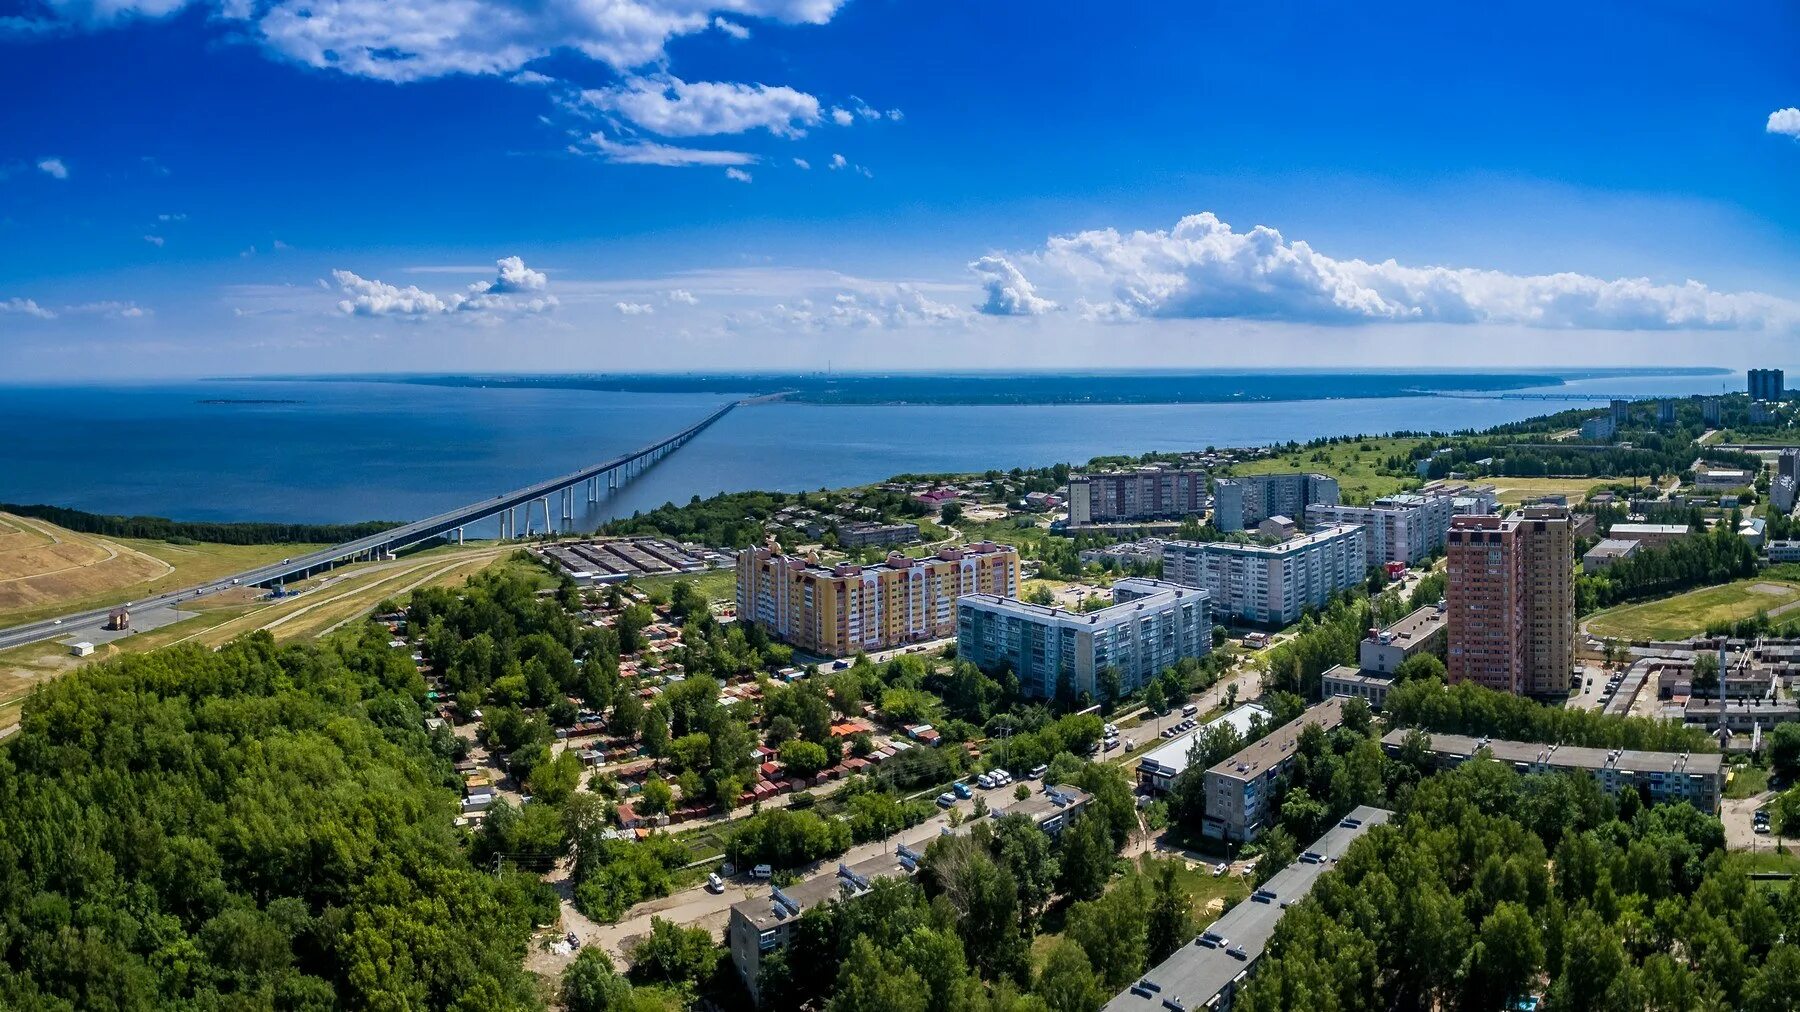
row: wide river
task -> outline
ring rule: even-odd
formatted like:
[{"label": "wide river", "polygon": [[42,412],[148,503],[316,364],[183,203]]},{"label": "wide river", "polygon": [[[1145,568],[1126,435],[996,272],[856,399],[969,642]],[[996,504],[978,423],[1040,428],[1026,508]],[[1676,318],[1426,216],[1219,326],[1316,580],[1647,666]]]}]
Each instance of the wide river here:
[{"label": "wide river", "polygon": [[[415,519],[574,469],[677,431],[721,402],[717,395],[616,393],[575,390],[453,388],[394,383],[200,382],[98,387],[0,387],[0,501],[201,520],[353,521]],[[1481,427],[1594,403],[1589,401],[1408,397],[1222,404],[1029,406],[827,406],[768,402],[740,408],[596,508],[581,504],[580,525],[727,490],[822,488],[868,482],[907,472],[967,471],[1085,461],[1096,455],[1267,443],[1335,435]],[[1578,381],[1548,392],[1664,395],[1717,392],[1742,380],[1719,376],[1630,376]]]}]

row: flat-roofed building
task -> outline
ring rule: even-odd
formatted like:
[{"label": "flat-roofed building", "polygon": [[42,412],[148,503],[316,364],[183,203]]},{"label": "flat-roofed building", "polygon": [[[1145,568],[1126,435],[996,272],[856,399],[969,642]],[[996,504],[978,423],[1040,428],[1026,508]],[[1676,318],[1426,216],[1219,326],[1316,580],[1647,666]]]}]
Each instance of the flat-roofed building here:
[{"label": "flat-roofed building", "polygon": [[1467,681],[1514,694],[1567,695],[1574,662],[1574,607],[1573,536],[1568,509],[1556,506],[1531,506],[1507,516],[1458,516],[1453,522],[1447,543],[1448,677],[1451,684]]},{"label": "flat-roofed building", "polygon": [[1456,512],[1452,497],[1430,494],[1397,494],[1377,499],[1368,506],[1312,505],[1307,508],[1306,518],[1308,526],[1314,528],[1337,524],[1356,524],[1364,529],[1367,566],[1379,566],[1392,562],[1410,566],[1420,563],[1444,545],[1451,519]]},{"label": "flat-roofed building", "polygon": [[1406,659],[1423,652],[1444,655],[1447,646],[1448,608],[1444,601],[1418,609],[1383,629],[1372,629],[1359,646],[1359,662],[1362,670],[1391,676]]},{"label": "flat-roofed building", "polygon": [[911,543],[920,540],[919,526],[915,523],[891,523],[859,522],[840,526],[836,531],[839,545],[847,549],[853,549]]},{"label": "flat-roofed building", "polygon": [[1208,504],[1206,471],[1197,469],[1166,467],[1146,467],[1134,469],[1070,474],[1068,488],[1069,523],[1074,526],[1144,519],[1179,519],[1202,514]]},{"label": "flat-roofed building", "polygon": [[1630,540],[1609,538],[1600,541],[1582,556],[1583,573],[1593,573],[1604,569],[1615,563],[1632,557],[1641,547],[1641,542]]},{"label": "flat-roofed building", "polygon": [[1314,705],[1295,718],[1206,771],[1204,835],[1233,842],[1252,841],[1261,833],[1270,795],[1291,766],[1300,735],[1307,727],[1316,725],[1328,732],[1341,725],[1345,698],[1333,697]]},{"label": "flat-roofed building", "polygon": [[1265,882],[1249,899],[1234,906],[1193,939],[1141,976],[1104,1006],[1103,1012],[1222,1012],[1229,1009],[1237,991],[1255,971],[1283,915],[1295,903],[1304,899],[1319,879],[1334,867],[1357,839],[1392,817],[1388,810],[1359,805],[1301,853],[1300,858]]},{"label": "flat-roofed building", "polygon": [[1644,523],[1628,522],[1614,524],[1608,534],[1608,540],[1623,540],[1637,542],[1641,548],[1656,548],[1688,536],[1691,532],[1687,524]]},{"label": "flat-roofed building", "polygon": [[1335,525],[1271,546],[1225,542],[1168,541],[1163,547],[1164,579],[1209,591],[1214,612],[1237,622],[1280,626],[1296,621],[1309,608],[1323,608],[1338,591],[1361,584],[1366,572],[1362,528],[1352,525]]},{"label": "flat-roofed building", "polygon": [[1360,699],[1377,711],[1383,707],[1387,695],[1394,683],[1391,675],[1373,674],[1350,665],[1337,665],[1323,673],[1321,677],[1321,692],[1324,697],[1343,697]]},{"label": "flat-roofed building", "polygon": [[737,619],[761,626],[775,638],[808,652],[833,657],[956,636],[958,619],[955,601],[966,594],[1016,595],[1018,588],[1018,554],[1013,547],[981,541],[918,560],[895,552],[883,563],[866,566],[843,562],[829,568],[811,560],[782,554],[772,546],[745,550],[737,556]]},{"label": "flat-roofed building", "polygon": [[1249,737],[1255,722],[1259,719],[1266,723],[1271,717],[1270,711],[1258,704],[1246,703],[1198,728],[1193,734],[1178,737],[1163,744],[1141,757],[1137,764],[1137,781],[1140,789],[1157,793],[1165,793],[1171,790],[1175,779],[1189,767],[1190,750],[1207,733],[1223,725],[1230,725],[1240,737]]},{"label": "flat-roofed building", "polygon": [[1340,500],[1339,482],[1333,477],[1315,473],[1279,473],[1221,478],[1214,482],[1213,523],[1221,531],[1232,532],[1253,528],[1266,518],[1277,515],[1293,518],[1305,517],[1308,506],[1315,504],[1337,504]]},{"label": "flat-roofed building", "polygon": [[[1607,793],[1615,795],[1624,789],[1643,789],[1656,802],[1683,801],[1715,816],[1719,812],[1724,784],[1722,757],[1715,753],[1658,752],[1623,749],[1604,749],[1503,740],[1444,733],[1428,733],[1429,747],[1436,765],[1443,767],[1458,765],[1486,749],[1493,760],[1510,766],[1520,773],[1572,772],[1590,775]],[[1383,747],[1391,754],[1399,754],[1410,732],[1399,728],[1383,737]]]},{"label": "flat-roofed building", "polygon": [[988,594],[963,595],[958,601],[958,657],[987,670],[1008,666],[1018,677],[1022,693],[1039,698],[1052,698],[1066,679],[1070,692],[1099,698],[1098,673],[1110,666],[1118,671],[1123,692],[1133,691],[1185,657],[1201,657],[1210,652],[1212,623],[1206,590],[1146,578],[1126,578],[1113,583],[1114,605],[1090,613],[1029,603],[1013,597]]}]

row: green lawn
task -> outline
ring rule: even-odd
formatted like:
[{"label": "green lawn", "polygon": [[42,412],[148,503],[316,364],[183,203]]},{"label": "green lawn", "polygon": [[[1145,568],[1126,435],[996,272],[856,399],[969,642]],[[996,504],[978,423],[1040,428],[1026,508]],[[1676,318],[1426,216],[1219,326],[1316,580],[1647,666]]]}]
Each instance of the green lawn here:
[{"label": "green lawn", "polygon": [[697,574],[669,574],[633,579],[632,585],[647,592],[659,587],[668,589],[678,582],[689,582],[694,584],[697,591],[707,600],[714,603],[733,600],[735,596],[736,580],[736,569],[712,570]]},{"label": "green lawn", "polygon": [[[1146,853],[1137,859],[1136,866],[1143,874],[1149,874],[1160,862],[1175,861],[1178,882],[1189,895],[1196,933],[1211,924],[1222,912],[1225,905],[1246,900],[1251,892],[1250,879],[1236,875],[1216,877],[1204,866],[1189,868],[1185,859],[1161,857]],[[1041,969],[1050,951],[1062,937],[1067,906],[1054,903],[1046,913],[1040,925],[1040,933],[1033,939],[1031,950],[1034,968]],[[1124,878],[1116,876],[1109,884],[1109,888],[1117,886]]]},{"label": "green lawn", "polygon": [[1389,456],[1405,454],[1422,441],[1416,438],[1375,438],[1360,442],[1343,442],[1313,449],[1306,448],[1234,466],[1231,473],[1244,475],[1296,471],[1318,471],[1338,478],[1343,499],[1347,502],[1361,502],[1419,486],[1419,481],[1411,475],[1402,477],[1386,473],[1382,470]]},{"label": "green lawn", "polygon": [[1767,770],[1751,765],[1731,767],[1731,777],[1724,796],[1729,799],[1738,799],[1754,797],[1768,789],[1769,775]]},{"label": "green lawn", "polygon": [[1791,850],[1779,853],[1771,849],[1761,849],[1754,851],[1733,851],[1726,856],[1727,862],[1737,865],[1747,873],[1765,873],[1770,872],[1800,874],[1800,856]]},{"label": "green lawn", "polygon": [[1800,584],[1785,579],[1773,579],[1765,575],[1718,586],[1695,590],[1664,599],[1621,606],[1598,613],[1587,620],[1587,627],[1594,635],[1636,640],[1670,640],[1701,634],[1710,623],[1744,619],[1800,601]]}]

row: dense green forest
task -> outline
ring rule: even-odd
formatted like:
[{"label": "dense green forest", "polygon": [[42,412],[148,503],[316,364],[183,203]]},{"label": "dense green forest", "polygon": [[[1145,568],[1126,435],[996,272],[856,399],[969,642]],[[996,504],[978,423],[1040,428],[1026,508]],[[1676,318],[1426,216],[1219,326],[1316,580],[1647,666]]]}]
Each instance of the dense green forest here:
[{"label": "dense green forest", "polygon": [[1292,1010],[1503,1009],[1530,994],[1543,994],[1547,1009],[1652,1012],[1794,1009],[1800,985],[1800,882],[1758,884],[1725,851],[1720,821],[1682,803],[1645,808],[1630,791],[1614,802],[1585,777],[1519,775],[1498,763],[1470,762],[1453,771],[1397,787],[1405,814],[1394,824],[1373,828],[1280,922],[1263,963],[1233,1004],[1239,1012]]},{"label": "dense green forest", "polygon": [[27,702],[20,729],[0,755],[0,1006],[19,1009],[442,1008],[477,1010],[537,1007],[534,986],[519,966],[532,925],[555,917],[555,897],[532,876],[484,874],[471,864],[453,824],[456,794],[447,738],[424,731],[424,684],[410,662],[372,625],[364,635],[324,645],[276,647],[267,634],[249,635],[215,652],[196,646],[174,647],[97,664],[45,685]]},{"label": "dense green forest", "polygon": [[284,544],[290,543],[339,544],[375,534],[399,526],[398,522],[369,522],[354,524],[308,524],[245,522],[228,523],[177,521],[159,517],[103,515],[50,505],[25,505],[0,503],[0,512],[45,520],[72,531],[106,536],[180,542],[184,541],[241,545]]}]

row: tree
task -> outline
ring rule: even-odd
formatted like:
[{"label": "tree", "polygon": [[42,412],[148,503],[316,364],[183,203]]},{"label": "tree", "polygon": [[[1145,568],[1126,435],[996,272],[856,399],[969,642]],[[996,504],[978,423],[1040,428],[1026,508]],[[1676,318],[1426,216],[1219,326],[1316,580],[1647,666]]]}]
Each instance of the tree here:
[{"label": "tree", "polygon": [[1096,687],[1103,710],[1110,713],[1122,692],[1122,680],[1118,667],[1109,664],[1101,668],[1096,675]]},{"label": "tree", "polygon": [[1255,867],[1254,882],[1260,887],[1276,874],[1295,862],[1299,856],[1298,847],[1292,834],[1283,826],[1276,826],[1262,835],[1260,839],[1263,851]]},{"label": "tree", "polygon": [[883,954],[868,937],[856,937],[851,943],[849,954],[842,963],[837,988],[830,1005],[831,1012],[928,1012],[928,994],[921,976],[903,965],[895,954]]},{"label": "tree", "polygon": [[830,763],[830,758],[822,746],[803,740],[792,740],[783,744],[779,751],[780,762],[789,774],[809,780]]},{"label": "tree", "polygon": [[608,728],[611,733],[628,741],[636,737],[642,725],[644,711],[641,699],[632,691],[622,691],[617,694]]},{"label": "tree", "polygon": [[559,990],[560,1001],[571,1012],[615,1012],[632,1008],[632,985],[617,973],[611,961],[600,946],[587,946],[578,951],[574,961],[565,972]]},{"label": "tree", "polygon": [[1718,656],[1710,651],[1702,651],[1695,654],[1692,687],[1695,694],[1704,694],[1715,691],[1718,687],[1720,670]]},{"label": "tree", "polygon": [[953,501],[944,503],[940,511],[940,519],[944,525],[955,525],[963,519],[963,506],[959,503]]},{"label": "tree", "polygon": [[1016,785],[1014,791],[1014,796],[1017,801],[1023,801],[1029,798],[1032,792],[1028,785],[1022,783]]},{"label": "tree", "polygon": [[667,782],[656,776],[651,776],[644,783],[635,806],[640,814],[659,814],[669,811],[673,798],[673,792]]},{"label": "tree", "polygon": [[1151,903],[1148,915],[1147,934],[1147,963],[1152,966],[1157,964],[1188,942],[1194,931],[1188,894],[1179,882],[1174,861],[1157,862],[1155,870],[1151,875]]},{"label": "tree", "polygon": [[1060,940],[1051,950],[1034,988],[1054,1012],[1093,1012],[1107,1000],[1086,953],[1081,947],[1068,939]]},{"label": "tree", "polygon": [[1143,912],[1148,900],[1141,876],[1132,875],[1097,900],[1075,904],[1069,910],[1064,934],[1086,953],[1106,992],[1116,992],[1144,970],[1148,924]]},{"label": "tree", "polygon": [[[1050,837],[1025,815],[1011,814],[995,823],[993,848],[998,859],[1011,875],[1017,889],[1022,924],[1029,924],[1053,894],[1060,868]],[[982,807],[982,798],[976,799],[978,809]]]},{"label": "tree", "polygon": [[1091,812],[1084,812],[1065,828],[1061,838],[1059,891],[1073,898],[1084,900],[1100,896],[1111,875],[1115,851],[1105,820]]},{"label": "tree", "polygon": [[1394,676],[1396,681],[1406,681],[1433,678],[1441,682],[1447,679],[1447,669],[1443,661],[1433,653],[1421,652],[1408,657],[1396,668]]},{"label": "tree", "polygon": [[1468,957],[1469,966],[1465,993],[1478,1007],[1494,1009],[1512,1008],[1515,1000],[1525,995],[1544,960],[1544,951],[1537,927],[1529,911],[1520,904],[1504,901],[1498,904],[1483,923]]},{"label": "tree", "polygon": [[668,717],[660,707],[653,707],[648,710],[643,719],[641,730],[642,741],[645,753],[651,757],[660,759],[669,753],[670,742],[670,730]]},{"label": "tree", "polygon": [[714,968],[722,954],[712,941],[710,933],[701,928],[687,928],[658,917],[653,917],[649,934],[632,949],[629,976],[634,983],[653,983],[668,984],[684,991],[690,991],[711,976]]},{"label": "tree", "polygon": [[1769,734],[1768,754],[1771,770],[1783,783],[1792,783],[1800,769],[1800,723],[1782,723],[1776,725]]},{"label": "tree", "polygon": [[1145,708],[1154,713],[1160,713],[1166,708],[1166,697],[1160,682],[1153,679],[1145,684],[1142,691]]},{"label": "tree", "polygon": [[560,805],[567,801],[579,785],[583,767],[579,756],[572,751],[564,750],[549,762],[541,763],[532,770],[530,784],[535,800],[551,805]]}]

